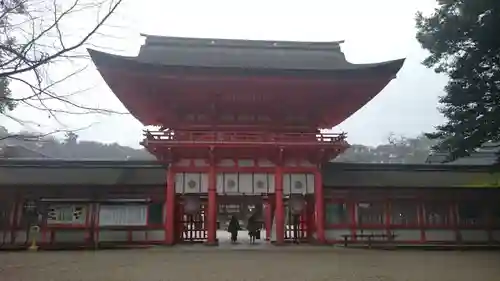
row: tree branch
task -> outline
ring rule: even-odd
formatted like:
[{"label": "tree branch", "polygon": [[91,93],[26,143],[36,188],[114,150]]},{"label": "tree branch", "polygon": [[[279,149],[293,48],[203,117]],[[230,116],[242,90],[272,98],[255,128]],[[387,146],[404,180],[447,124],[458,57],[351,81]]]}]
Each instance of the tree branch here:
[{"label": "tree branch", "polygon": [[[118,7],[122,0],[117,0],[117,2],[111,5],[111,7],[109,11],[87,35],[77,43],[69,47],[60,50],[37,61],[31,65],[23,68],[10,71],[0,72],[0,78],[5,77],[9,77],[13,75],[22,73],[33,70],[41,66],[46,64],[52,60],[64,54],[72,51],[80,47],[87,42],[90,37],[101,27]],[[56,20],[57,21],[42,33],[42,34],[55,27],[62,17],[62,16],[68,14],[65,12]],[[28,45],[33,44],[34,41],[28,43]],[[76,4],[79,1],[75,1]],[[40,36],[37,37],[39,40]]]}]

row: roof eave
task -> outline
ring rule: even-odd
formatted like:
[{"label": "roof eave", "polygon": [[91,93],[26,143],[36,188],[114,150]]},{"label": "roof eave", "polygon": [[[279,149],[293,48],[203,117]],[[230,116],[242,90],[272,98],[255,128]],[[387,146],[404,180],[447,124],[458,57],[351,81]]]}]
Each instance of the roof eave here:
[{"label": "roof eave", "polygon": [[108,68],[114,68],[122,71],[127,68],[131,70],[139,68],[153,70],[172,68],[194,69],[215,70],[227,71],[229,73],[237,73],[240,69],[243,73],[247,73],[251,74],[253,72],[264,74],[269,73],[276,73],[285,74],[289,73],[298,74],[314,74],[332,76],[340,73],[347,74],[351,74],[363,71],[373,72],[373,75],[378,76],[385,76],[389,75],[391,79],[395,78],[397,74],[405,62],[405,58],[378,63],[364,64],[359,64],[358,68],[350,69],[331,69],[326,70],[322,69],[302,69],[268,68],[243,68],[239,67],[201,66],[173,65],[162,65],[138,61],[136,57],[130,57],[106,53],[91,49],[87,49],[93,61],[97,68],[107,67]]}]

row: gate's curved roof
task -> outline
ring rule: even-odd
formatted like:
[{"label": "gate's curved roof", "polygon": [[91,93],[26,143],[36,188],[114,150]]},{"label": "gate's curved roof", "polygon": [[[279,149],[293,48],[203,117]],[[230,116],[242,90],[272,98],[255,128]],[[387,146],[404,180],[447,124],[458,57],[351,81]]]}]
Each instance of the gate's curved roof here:
[{"label": "gate's curved roof", "polygon": [[93,50],[88,51],[104,79],[115,94],[133,115],[146,125],[169,125],[173,119],[170,106],[172,100],[189,92],[198,92],[202,95],[212,93],[234,93],[236,88],[242,89],[239,94],[256,93],[270,93],[278,95],[310,95],[317,92],[322,97],[310,98],[318,103],[328,97],[327,105],[315,108],[328,127],[337,125],[369,101],[391,81],[404,63],[404,59],[371,64],[353,64],[347,61],[340,48],[340,42],[301,42],[210,39],[146,36],[146,40],[137,57],[128,57],[109,54]]}]

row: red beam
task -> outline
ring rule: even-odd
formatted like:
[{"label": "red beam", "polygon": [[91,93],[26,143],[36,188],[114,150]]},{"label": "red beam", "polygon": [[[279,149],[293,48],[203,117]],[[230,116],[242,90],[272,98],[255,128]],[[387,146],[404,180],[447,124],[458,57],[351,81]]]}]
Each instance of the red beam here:
[{"label": "red beam", "polygon": [[281,246],[284,242],[284,234],[285,236],[284,228],[285,220],[284,207],[285,209],[283,198],[283,173],[282,168],[279,164],[275,170],[275,199],[276,199],[275,203],[276,207],[275,206],[275,210],[276,240],[276,244]]},{"label": "red beam", "polygon": [[[275,167],[226,167],[220,166],[216,168],[218,173],[275,173],[276,169]],[[318,170],[314,167],[281,167],[283,173],[313,173]],[[211,169],[208,167],[176,167],[171,169],[178,172],[199,173],[208,173]]]}]

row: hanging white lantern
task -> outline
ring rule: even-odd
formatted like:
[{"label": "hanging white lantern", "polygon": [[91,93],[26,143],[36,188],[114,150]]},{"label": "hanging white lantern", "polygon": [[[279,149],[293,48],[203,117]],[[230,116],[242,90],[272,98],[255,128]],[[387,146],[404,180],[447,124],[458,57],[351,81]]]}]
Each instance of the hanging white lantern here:
[{"label": "hanging white lantern", "polygon": [[188,197],[184,197],[184,212],[187,214],[196,214],[200,209],[200,205],[201,205],[199,197],[191,196],[186,196]]},{"label": "hanging white lantern", "polygon": [[26,201],[24,206],[25,210],[29,212],[33,212],[36,211],[37,207],[37,205],[35,201],[33,200],[29,200],[27,201]]},{"label": "hanging white lantern", "polygon": [[306,202],[305,203],[305,198],[302,196],[291,196],[289,200],[289,205],[292,213],[295,214],[300,214],[304,210]]}]

